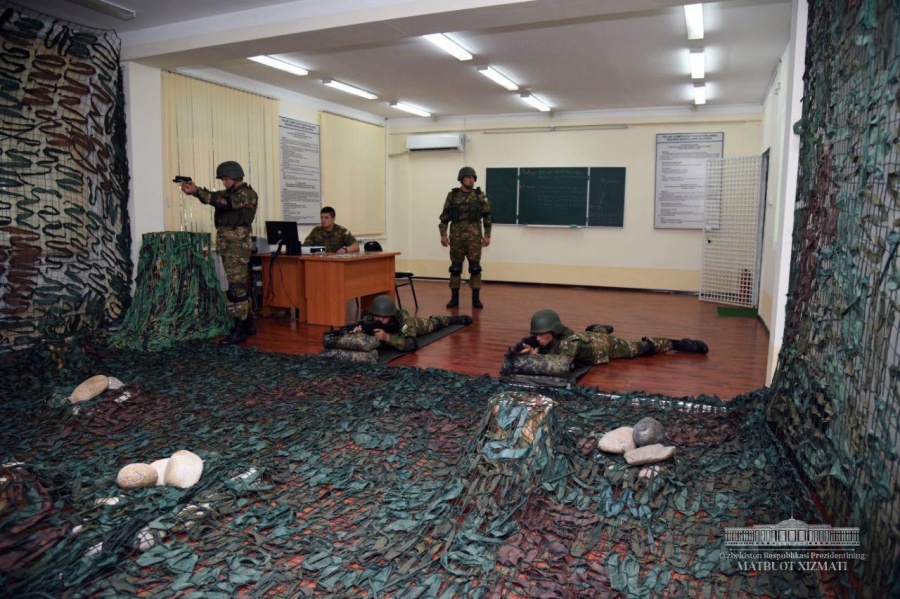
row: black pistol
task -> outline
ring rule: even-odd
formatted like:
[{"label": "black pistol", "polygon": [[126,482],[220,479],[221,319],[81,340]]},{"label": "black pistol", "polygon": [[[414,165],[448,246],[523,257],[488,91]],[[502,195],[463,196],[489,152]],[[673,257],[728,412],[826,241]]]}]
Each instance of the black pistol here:
[{"label": "black pistol", "polygon": [[178,175],[174,177],[173,182],[179,184],[184,183],[188,183],[192,181],[192,177],[188,176],[184,176]]}]

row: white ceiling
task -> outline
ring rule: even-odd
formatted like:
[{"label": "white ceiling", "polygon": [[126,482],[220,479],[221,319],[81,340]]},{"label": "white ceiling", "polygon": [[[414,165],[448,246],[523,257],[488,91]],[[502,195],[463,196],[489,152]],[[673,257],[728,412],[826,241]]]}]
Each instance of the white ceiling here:
[{"label": "white ceiling", "polygon": [[[476,65],[491,64],[550,104],[556,114],[585,111],[690,108],[693,104],[688,58],[689,48],[706,48],[708,104],[699,111],[726,106],[760,106],[790,37],[791,0],[729,0],[704,4],[705,39],[688,42],[681,3],[668,0],[454,0],[305,0],[286,2],[275,0],[114,0],[115,4],[134,10],[138,16],[129,22],[109,17],[66,0],[23,3],[49,15],[103,29],[114,29],[122,39],[122,58],[173,70],[208,71],[281,88],[309,97],[391,119],[412,117],[389,106],[387,102],[400,100],[425,108],[437,118],[484,115],[537,114],[513,92],[508,92],[476,72]],[[459,62],[417,36],[437,32],[450,33],[476,56],[472,61]],[[309,77],[295,77],[245,59],[257,54],[272,54],[310,70]],[[325,77],[359,86],[379,96],[378,100],[359,99],[321,85]]]}]

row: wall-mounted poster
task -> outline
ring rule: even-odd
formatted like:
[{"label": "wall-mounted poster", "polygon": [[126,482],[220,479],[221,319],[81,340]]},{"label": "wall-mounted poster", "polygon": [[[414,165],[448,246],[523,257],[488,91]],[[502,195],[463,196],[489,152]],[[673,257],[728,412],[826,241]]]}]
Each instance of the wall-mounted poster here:
[{"label": "wall-mounted poster", "polygon": [[282,220],[295,221],[301,224],[320,224],[321,198],[320,134],[318,125],[284,117],[279,117],[279,139],[281,167]]},{"label": "wall-mounted poster", "polygon": [[718,159],[723,157],[724,143],[724,133],[686,133],[656,134],[655,194],[654,227],[660,229],[664,228],[683,229],[703,229],[704,217],[704,204],[706,192],[706,162],[710,159]]}]

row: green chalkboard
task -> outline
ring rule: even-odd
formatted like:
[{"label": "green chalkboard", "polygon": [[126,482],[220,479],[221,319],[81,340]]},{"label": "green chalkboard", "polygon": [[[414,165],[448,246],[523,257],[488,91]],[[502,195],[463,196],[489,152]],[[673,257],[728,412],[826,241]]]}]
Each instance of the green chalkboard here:
[{"label": "green chalkboard", "polygon": [[492,207],[493,222],[499,224],[567,226],[571,227],[600,226],[623,227],[624,216],[625,167],[523,167],[519,168],[488,168],[486,175],[486,193]]}]

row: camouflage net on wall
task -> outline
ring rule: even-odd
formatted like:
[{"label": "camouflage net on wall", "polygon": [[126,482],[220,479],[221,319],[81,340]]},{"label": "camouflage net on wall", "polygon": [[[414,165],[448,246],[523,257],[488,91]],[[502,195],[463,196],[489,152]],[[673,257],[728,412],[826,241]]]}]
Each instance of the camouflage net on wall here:
[{"label": "camouflage net on wall", "polygon": [[131,273],[129,218],[127,214],[128,184],[122,86],[117,35],[46,18],[4,2],[0,16],[0,208],[0,355],[20,348],[50,349],[46,359],[60,359],[55,353],[79,332],[120,317],[128,304]]},{"label": "camouflage net on wall", "polygon": [[[548,391],[543,398],[485,377],[475,378],[441,370],[345,363],[194,342],[154,353],[121,350],[88,354],[95,360],[84,371],[64,370],[47,379],[29,376],[23,364],[1,364],[0,427],[4,484],[0,486],[0,596],[36,596],[261,597],[741,597],[842,595],[847,572],[742,570],[725,543],[725,528],[777,523],[793,517],[808,523],[822,523],[764,423],[763,397],[756,393],[731,401],[727,414],[718,400],[699,398],[692,405],[661,397],[605,396],[585,388]],[[656,477],[641,477],[642,466],[628,466],[621,456],[597,451],[597,433],[633,424],[647,415],[662,421],[676,458],[660,463]],[[160,460],[184,448],[205,460],[201,481],[187,489],[167,486],[120,490],[116,473],[128,463]],[[126,386],[73,407],[66,398],[78,382],[98,372],[119,378]],[[549,405],[552,409],[523,411],[523,405]],[[146,548],[135,548],[140,535]]]},{"label": "camouflage net on wall", "polygon": [[864,588],[874,597],[900,593],[897,583],[900,566],[900,359],[900,256],[900,24],[900,5],[895,1],[871,0],[859,2],[810,2],[803,118],[800,124],[801,150],[790,286],[784,344],[766,416],[825,506],[835,526],[859,526],[866,559],[858,564]]}]

